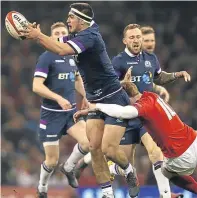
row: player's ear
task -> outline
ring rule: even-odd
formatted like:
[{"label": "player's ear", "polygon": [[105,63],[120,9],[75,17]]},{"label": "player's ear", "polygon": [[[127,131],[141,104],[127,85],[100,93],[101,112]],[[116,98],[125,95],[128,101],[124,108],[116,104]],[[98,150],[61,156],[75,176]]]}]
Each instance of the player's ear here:
[{"label": "player's ear", "polygon": [[127,44],[126,41],[125,37],[124,39],[123,37],[122,42],[126,45]]},{"label": "player's ear", "polygon": [[83,25],[85,24],[84,20],[81,20],[80,18],[80,24]]}]

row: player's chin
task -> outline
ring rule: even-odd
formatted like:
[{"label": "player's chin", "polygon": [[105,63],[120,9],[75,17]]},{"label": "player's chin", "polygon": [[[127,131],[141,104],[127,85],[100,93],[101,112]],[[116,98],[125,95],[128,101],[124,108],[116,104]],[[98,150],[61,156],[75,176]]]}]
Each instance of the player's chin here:
[{"label": "player's chin", "polygon": [[73,27],[68,27],[69,33],[73,33],[74,32],[72,28]]},{"label": "player's chin", "polygon": [[139,54],[141,50],[141,48],[136,48],[133,50],[133,54]]}]

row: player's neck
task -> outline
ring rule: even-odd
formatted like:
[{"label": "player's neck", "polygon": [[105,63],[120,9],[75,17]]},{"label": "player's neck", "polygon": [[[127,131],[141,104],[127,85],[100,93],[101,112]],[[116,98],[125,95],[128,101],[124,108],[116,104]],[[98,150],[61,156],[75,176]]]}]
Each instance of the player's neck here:
[{"label": "player's neck", "polygon": [[142,94],[140,93],[138,94],[134,97],[136,103],[136,101],[137,101],[141,98]]},{"label": "player's neck", "polygon": [[90,27],[89,25],[85,24],[81,27],[81,30],[79,31],[82,31]]}]

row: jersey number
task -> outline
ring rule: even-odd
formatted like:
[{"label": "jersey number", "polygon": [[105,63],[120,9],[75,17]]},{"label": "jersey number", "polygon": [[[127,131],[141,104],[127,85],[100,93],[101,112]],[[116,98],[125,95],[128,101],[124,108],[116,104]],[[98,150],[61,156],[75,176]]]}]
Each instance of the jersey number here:
[{"label": "jersey number", "polygon": [[173,116],[177,115],[176,114],[175,110],[174,112],[173,110],[170,106],[163,101],[164,100],[159,97],[157,100],[157,101],[165,112],[169,120],[170,120],[174,117]]}]

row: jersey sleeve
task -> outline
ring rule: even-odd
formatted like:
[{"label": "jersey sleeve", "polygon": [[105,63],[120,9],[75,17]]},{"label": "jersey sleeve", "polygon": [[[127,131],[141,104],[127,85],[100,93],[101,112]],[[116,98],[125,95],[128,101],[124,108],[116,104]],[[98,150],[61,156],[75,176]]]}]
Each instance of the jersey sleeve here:
[{"label": "jersey sleeve", "polygon": [[121,62],[121,57],[120,59],[117,55],[116,57],[112,58],[112,64],[117,75],[118,75],[120,81],[121,80],[123,79],[126,72],[125,72],[123,68],[123,64]]},{"label": "jersey sleeve", "polygon": [[161,73],[161,67],[158,59],[156,55],[154,53],[155,62],[156,64],[155,71],[154,75],[155,77]]},{"label": "jersey sleeve", "polygon": [[51,56],[47,53],[46,52],[42,54],[39,58],[37,62],[34,74],[34,77],[40,77],[47,78],[49,70],[49,69],[51,62]]},{"label": "jersey sleeve", "polygon": [[69,46],[70,44],[70,47],[72,47],[76,54],[79,54],[87,50],[88,49],[93,47],[95,41],[94,37],[93,37],[89,34],[85,34],[87,35],[78,35],[71,39],[66,42]]}]

